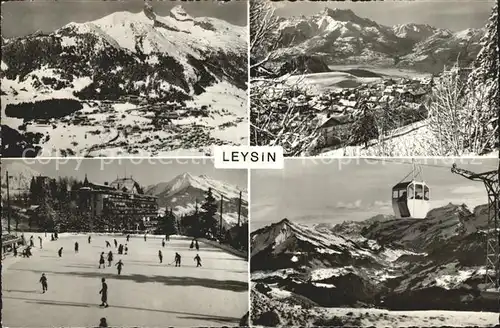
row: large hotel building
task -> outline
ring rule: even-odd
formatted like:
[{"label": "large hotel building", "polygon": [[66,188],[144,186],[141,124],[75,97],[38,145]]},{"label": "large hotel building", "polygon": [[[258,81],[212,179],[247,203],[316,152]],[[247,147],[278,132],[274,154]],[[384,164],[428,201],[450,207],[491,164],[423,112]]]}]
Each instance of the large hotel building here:
[{"label": "large hotel building", "polygon": [[157,196],[145,195],[139,184],[131,178],[118,178],[112,182],[101,185],[89,182],[86,176],[84,182],[79,192],[80,203],[93,219],[111,220],[120,225],[122,229],[141,229],[143,224],[146,227],[150,226],[157,220],[158,214],[158,205]]}]

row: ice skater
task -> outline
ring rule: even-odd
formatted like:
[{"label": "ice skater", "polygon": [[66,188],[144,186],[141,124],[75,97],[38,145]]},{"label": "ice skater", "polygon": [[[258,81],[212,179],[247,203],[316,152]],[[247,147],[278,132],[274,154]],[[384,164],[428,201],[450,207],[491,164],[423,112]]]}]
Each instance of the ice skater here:
[{"label": "ice skater", "polygon": [[160,265],[162,263],[163,257],[161,250],[159,250],[158,255],[160,261]]},{"label": "ice skater", "polygon": [[109,251],[108,256],[107,254],[108,266],[110,267],[113,260],[113,255],[112,251]]},{"label": "ice skater", "polygon": [[111,246],[110,242],[106,240],[106,248],[111,247]]},{"label": "ice skater", "polygon": [[101,293],[101,298],[102,304],[101,302],[100,306],[104,306],[106,309],[108,306],[107,299],[107,295],[108,287],[105,281],[105,278],[102,278],[102,287],[99,293],[100,295]]},{"label": "ice skater", "polygon": [[117,266],[118,274],[119,275],[121,274],[122,268],[124,265],[121,259],[114,265]]},{"label": "ice skater", "polygon": [[193,249],[194,247],[194,241],[193,239],[190,245],[190,249]]},{"label": "ice skater", "polygon": [[165,239],[162,239],[162,247],[165,247]]},{"label": "ice skater", "polygon": [[118,243],[116,239],[114,239],[114,245],[116,249],[118,247]]},{"label": "ice skater", "polygon": [[90,245],[91,241],[91,236],[88,236],[88,242]]},{"label": "ice skater", "polygon": [[39,281],[41,283],[42,287],[42,293],[45,293],[47,290],[48,285],[47,283],[47,279],[44,273],[42,273],[42,275]]},{"label": "ice skater", "polygon": [[32,235],[30,238],[30,246],[33,247],[34,247],[34,238]]},{"label": "ice skater", "polygon": [[176,252],[175,255],[174,262],[175,260],[175,267],[180,267],[181,265],[181,258],[180,254]]},{"label": "ice skater", "polygon": [[199,250],[199,245],[197,240],[195,240],[195,247],[198,252]]},{"label": "ice skater", "polygon": [[128,234],[126,238],[126,241],[129,242],[130,236],[130,234]]},{"label": "ice skater", "polygon": [[58,251],[59,258],[60,257],[62,257],[63,247],[61,247]]},{"label": "ice skater", "polygon": [[44,248],[42,246],[42,238],[39,236],[38,236],[40,248],[40,249]]},{"label": "ice skater", "polygon": [[79,251],[79,246],[78,242],[75,242],[74,247],[75,254],[76,253],[80,252]]},{"label": "ice skater", "polygon": [[105,264],[104,253],[103,251],[100,256],[99,265],[99,269],[101,268],[101,264],[103,268],[105,268]]},{"label": "ice skater", "polygon": [[106,318],[104,318],[104,317],[100,319],[100,322],[98,328],[103,328],[108,327],[108,326]]},{"label": "ice skater", "polygon": [[121,255],[123,254],[123,246],[121,243],[118,248],[118,254]]},{"label": "ice skater", "polygon": [[202,266],[201,261],[201,259],[199,255],[197,254],[194,258],[194,259],[197,263],[196,267],[200,267]]},{"label": "ice skater", "polygon": [[144,241],[147,241],[147,235],[145,233],[144,237]]},{"label": "ice skater", "polygon": [[53,234],[51,234],[51,241],[55,241],[55,238]]},{"label": "ice skater", "polygon": [[126,243],[125,248],[125,255],[129,254],[128,253],[128,247]]}]

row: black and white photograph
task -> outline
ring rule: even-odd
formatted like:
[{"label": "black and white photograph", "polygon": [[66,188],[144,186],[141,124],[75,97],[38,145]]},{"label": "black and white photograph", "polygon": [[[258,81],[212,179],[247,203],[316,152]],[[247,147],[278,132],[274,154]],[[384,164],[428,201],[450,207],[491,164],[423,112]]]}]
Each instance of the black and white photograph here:
[{"label": "black and white photograph", "polygon": [[498,303],[499,295],[499,183],[498,179],[499,159],[486,158],[465,159],[461,158],[390,158],[327,159],[286,159],[284,170],[255,170],[251,176],[251,253],[250,257],[251,279],[251,321],[254,326],[283,327],[291,326],[302,327],[325,326],[334,327],[494,327],[499,325]]},{"label": "black and white photograph", "polygon": [[418,0],[414,1],[339,1],[327,2],[251,0],[250,5],[251,145],[283,146],[285,156],[297,157],[320,156],[338,157],[351,156],[443,156],[477,156],[498,157],[498,73],[499,69],[498,48],[498,6],[495,1]]},{"label": "black and white photograph", "polygon": [[228,2],[116,1],[63,1],[21,1],[2,2],[1,120],[3,157],[165,157],[210,155],[214,145],[248,145],[248,58],[247,1]]},{"label": "black and white photograph", "polygon": [[8,327],[204,327],[239,326],[248,320],[249,296],[248,251],[248,176],[246,170],[215,170],[212,161],[192,160],[155,160],[53,159],[41,161],[37,159],[11,159],[2,161],[1,197],[2,207],[2,325]]}]

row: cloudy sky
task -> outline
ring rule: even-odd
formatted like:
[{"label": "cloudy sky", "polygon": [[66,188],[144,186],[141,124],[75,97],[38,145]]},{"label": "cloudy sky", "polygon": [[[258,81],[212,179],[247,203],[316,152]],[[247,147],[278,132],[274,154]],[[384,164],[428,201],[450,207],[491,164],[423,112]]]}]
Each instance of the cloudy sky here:
[{"label": "cloudy sky", "polygon": [[[80,1],[70,0],[46,1],[36,0],[32,2],[22,1],[2,2],[1,8],[2,12],[2,35],[5,37],[20,36],[32,33],[38,30],[45,32],[51,32],[71,22],[80,23],[97,19],[118,11],[128,11],[136,13],[140,12],[144,5],[144,0],[113,1],[91,0]],[[232,1],[224,3],[219,3],[210,1],[192,2],[164,1],[151,1],[151,5],[159,16],[168,16],[170,11],[174,6],[182,4],[187,13],[194,17],[205,16],[223,19],[231,23],[243,26],[247,24],[247,1]]]},{"label": "cloudy sky", "polygon": [[485,25],[491,12],[494,1],[474,0],[418,0],[414,1],[388,1],[358,2],[344,1],[346,2],[317,2],[303,1],[291,2],[285,1],[276,3],[276,14],[286,17],[304,15],[309,16],[320,12],[326,7],[353,10],[358,16],[376,21],[377,23],[390,26],[399,24],[410,23],[415,23],[428,24],[440,28],[445,28],[457,31],[469,28],[480,28]]},{"label": "cloudy sky", "polygon": [[[408,160],[403,160],[404,164],[392,162],[368,161],[352,159],[336,160],[309,160],[296,159],[285,161],[285,170],[255,170],[251,172],[251,229],[254,230],[284,218],[303,223],[324,223],[335,224],[348,220],[354,221],[367,219],[379,214],[393,214],[390,201],[392,187],[399,182],[412,170],[412,166]],[[424,180],[431,188],[431,209],[451,203],[458,204],[466,203],[472,210],[475,206],[488,203],[484,185],[480,182],[473,182],[451,172],[451,166],[455,161],[458,166],[478,173],[496,169],[498,161],[494,159],[458,160],[449,159],[444,161],[427,159],[422,166]]]},{"label": "cloudy sky", "polygon": [[[9,169],[11,163],[15,162],[23,164],[44,175],[56,178],[57,177],[72,176],[77,178],[83,180],[86,174],[91,182],[102,184],[105,182],[111,182],[118,177],[131,176],[143,186],[169,181],[178,175],[187,172],[193,175],[206,175],[218,180],[226,182],[236,186],[243,190],[247,188],[247,170],[227,170],[215,169],[212,161],[208,159],[135,159],[130,160],[124,159],[119,160],[91,159],[75,160],[65,159],[43,160],[42,159],[10,160],[6,159],[2,161],[2,171]],[[13,172],[18,171],[16,167]],[[11,172],[8,174],[15,174]]]}]

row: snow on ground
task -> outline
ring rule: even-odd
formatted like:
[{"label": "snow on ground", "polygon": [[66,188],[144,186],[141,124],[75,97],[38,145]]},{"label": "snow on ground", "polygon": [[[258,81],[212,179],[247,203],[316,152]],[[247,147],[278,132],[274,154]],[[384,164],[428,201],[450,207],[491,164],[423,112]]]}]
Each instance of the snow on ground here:
[{"label": "snow on ground", "polygon": [[373,78],[369,78],[357,77],[351,74],[342,72],[327,72],[325,73],[315,73],[299,75],[293,75],[289,77],[286,82],[287,84],[291,85],[295,84],[299,82],[305,86],[312,94],[320,94],[328,90],[342,88],[337,85],[338,84],[345,81],[351,81],[354,83],[359,83],[359,84],[376,82],[382,79],[377,77]]},{"label": "snow on ground", "polygon": [[388,262],[393,262],[400,258],[401,256],[406,255],[419,255],[424,256],[428,255],[425,253],[417,253],[405,250],[397,249],[385,249],[383,253],[383,254]]},{"label": "snow on ground", "polygon": [[[246,90],[239,89],[227,82],[219,82],[219,83],[206,88],[206,92],[198,96],[194,97],[193,101],[186,102],[186,106],[200,107],[204,105],[209,106],[209,110],[215,113],[207,118],[202,118],[196,123],[206,126],[215,128],[210,133],[215,138],[226,140],[238,144],[248,144],[248,115],[247,111],[248,95]],[[180,123],[185,120],[180,120]]]},{"label": "snow on ground", "polygon": [[[99,253],[109,251],[105,246],[105,240],[112,242],[115,237],[119,243],[126,243],[123,235],[106,235],[92,234],[92,244],[87,244],[87,235],[76,234],[62,234],[58,241],[50,242],[50,235],[37,234],[35,240],[34,256],[30,259],[9,257],[2,262],[2,285],[3,325],[10,327],[92,327],[97,326],[101,317],[105,317],[110,326],[138,326],[161,327],[167,323],[171,326],[211,326],[238,325],[239,320],[248,310],[248,262],[219,249],[200,243],[200,255],[204,267],[196,269],[194,259],[196,253],[189,249],[190,239],[172,236],[166,247],[162,249],[160,236],[143,241],[142,235],[131,238],[128,244],[130,254],[121,256],[116,254],[114,246],[115,262],[121,258],[124,264],[122,275],[118,277],[115,266],[98,269]],[[103,277],[107,279],[109,308],[99,308],[101,281]],[[43,272],[48,277],[48,292],[42,295],[38,281]],[[183,265],[180,269],[168,264],[173,260],[175,251],[181,253]],[[80,251],[77,255],[72,249],[75,241],[79,241]],[[160,248],[164,256],[164,263],[160,264],[157,255]],[[43,249],[38,249],[38,235],[43,238]],[[56,251],[64,246],[63,258],[59,258]],[[215,298],[224,302],[212,302]],[[24,233],[27,238],[32,234]]]},{"label": "snow on ground", "polygon": [[428,78],[432,75],[428,73],[419,72],[414,70],[409,69],[405,69],[390,67],[379,67],[367,65],[329,65],[329,69],[336,71],[342,71],[354,69],[358,69],[370,71],[379,74],[383,75],[387,77],[396,78],[404,78],[402,77],[411,78]]},{"label": "snow on ground", "polygon": [[[353,157],[366,156],[437,156],[442,153],[438,144],[438,137],[429,129],[427,120],[423,120],[395,130],[381,143],[375,139],[369,142],[368,149],[361,146],[351,146],[344,148],[332,150],[326,150],[318,156],[334,157],[355,156]],[[498,150],[483,156],[490,158],[498,158]],[[463,154],[463,156],[477,156],[477,154]]]},{"label": "snow on ground", "polygon": [[450,311],[433,310],[429,311],[391,311],[379,309],[355,308],[321,308],[314,311],[322,315],[329,317],[338,316],[336,317],[361,318],[361,326],[366,327],[423,327],[442,326],[465,327],[475,326],[484,327],[493,327],[499,322],[498,313],[488,312]]},{"label": "snow on ground", "polygon": [[269,291],[269,294],[275,298],[280,299],[287,298],[291,296],[293,294],[290,292],[279,288],[273,287],[271,287],[271,291]]},{"label": "snow on ground", "polygon": [[[26,124],[26,132],[41,133],[45,136],[42,140],[42,155],[51,157],[58,156],[69,149],[78,156],[118,156],[122,155],[135,156],[202,156],[212,154],[212,141],[207,139],[206,144],[195,140],[200,137],[200,132],[191,128],[194,123],[212,137],[225,143],[242,144],[248,143],[247,92],[223,82],[208,88],[206,92],[197,97],[187,105],[199,107],[207,105],[212,117],[202,118],[189,117],[184,119],[173,120],[170,128],[155,128],[152,121],[156,111],[148,106],[142,107],[129,103],[116,103],[110,104],[98,101],[82,102],[83,109],[59,119],[50,119],[48,124],[30,122]],[[45,94],[38,92],[32,88],[27,87],[26,92],[20,91],[18,95],[2,96],[2,123],[16,129],[23,124],[23,120],[6,116],[5,111],[7,104],[48,99],[66,98],[75,99],[72,89],[65,89]],[[189,143],[198,143],[200,147],[189,147]],[[8,86],[2,85],[2,89],[9,90]],[[86,81],[80,81],[81,86]],[[185,137],[182,141],[179,135]],[[20,88],[16,83],[16,90]]]},{"label": "snow on ground", "polygon": [[312,271],[311,272],[311,280],[314,281],[319,281],[334,277],[342,276],[355,271],[354,267],[350,266],[345,266],[347,267],[335,268],[328,268],[316,269]]},{"label": "snow on ground", "polygon": [[260,280],[268,278],[279,278],[286,279],[291,275],[299,273],[295,270],[291,268],[286,268],[288,269],[283,269],[272,271],[256,271],[251,273],[251,279],[252,281],[256,280]]}]

